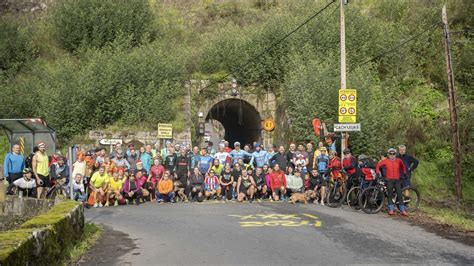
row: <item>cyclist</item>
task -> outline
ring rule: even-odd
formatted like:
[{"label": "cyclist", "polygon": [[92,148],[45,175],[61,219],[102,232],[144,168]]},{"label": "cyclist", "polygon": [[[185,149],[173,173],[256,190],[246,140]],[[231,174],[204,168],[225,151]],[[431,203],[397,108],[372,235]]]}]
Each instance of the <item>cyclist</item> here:
[{"label": "cyclist", "polygon": [[255,146],[255,150],[252,154],[253,157],[252,158],[250,162],[250,164],[255,163],[256,167],[264,167],[262,166],[268,163],[268,153],[264,150],[262,150],[261,145],[258,143],[256,143]]},{"label": "cyclist", "polygon": [[213,159],[211,156],[207,155],[207,147],[206,149],[205,147],[201,149],[201,155],[199,158],[198,162],[198,166],[200,170],[201,174],[206,175],[204,174],[208,173],[211,167],[213,160]]},{"label": "cyclist", "polygon": [[398,158],[400,158],[403,162],[405,166],[406,170],[406,178],[402,178],[401,180],[402,184],[401,183],[402,189],[411,185],[411,172],[415,170],[418,166],[419,162],[416,158],[410,155],[406,154],[406,147],[405,145],[401,145],[397,148],[399,148],[399,153]]},{"label": "cyclist", "polygon": [[46,188],[51,187],[49,173],[49,159],[46,153],[46,147],[45,143],[39,143],[37,146],[38,150],[33,157],[32,164],[32,169],[36,179],[37,185],[37,197],[39,200],[42,196],[45,187]]},{"label": "cyclist", "polygon": [[252,154],[251,154],[246,151],[241,149],[240,146],[241,145],[240,142],[235,142],[234,145],[235,149],[230,152],[230,157],[232,158],[232,162],[233,164],[238,163],[239,159],[241,159],[243,160],[245,156],[252,157]]},{"label": "cyclist", "polygon": [[336,180],[341,177],[341,173],[342,167],[341,162],[339,157],[337,157],[337,152],[332,150],[329,153],[329,159],[328,171],[330,175],[331,180]]},{"label": "cyclist", "polygon": [[351,150],[347,148],[343,150],[344,157],[342,165],[348,176],[346,181],[346,191],[349,191],[352,186],[354,182],[357,182],[360,175],[360,170],[358,167],[358,163],[357,159],[353,156],[352,155]]},{"label": "cyclist", "polygon": [[218,178],[215,174],[213,170],[210,170],[208,174],[207,172],[206,175],[204,182],[204,194],[207,199],[210,199],[211,197],[215,197],[219,200],[221,193],[221,189]]},{"label": "cyclist", "polygon": [[269,177],[270,181],[270,185],[272,192],[273,199],[276,201],[280,200],[283,201],[285,200],[286,188],[287,184],[286,183],[286,179],[285,174],[280,168],[278,164],[275,164],[274,169],[270,174]]},{"label": "cyclist", "polygon": [[324,206],[324,201],[325,197],[326,187],[328,180],[327,172],[329,164],[329,158],[326,154],[327,150],[325,147],[321,147],[320,150],[321,154],[316,158],[316,168],[318,172],[319,176],[319,185],[321,197],[320,200],[320,204]]},{"label": "cyclist", "polygon": [[204,180],[203,176],[200,172],[198,167],[194,167],[194,170],[190,177],[191,191],[191,201],[193,201],[197,200],[198,202],[202,202],[203,200],[203,188]]},{"label": "cyclist", "polygon": [[370,163],[370,158],[364,155],[359,155],[358,158],[359,167],[362,173],[363,179],[361,184],[361,188],[364,189],[371,185],[371,183],[375,180],[375,176],[376,176],[375,170],[371,162]]},{"label": "cyclist", "polygon": [[231,164],[227,164],[226,163],[225,168],[220,177],[220,182],[223,195],[223,200],[225,196],[226,200],[231,200],[233,196],[233,185],[234,179],[230,165]]},{"label": "cyclist", "polygon": [[34,179],[32,179],[32,172],[30,168],[24,168],[23,171],[23,177],[15,180],[12,184],[15,188],[16,187],[19,193],[20,194],[27,197],[36,197],[36,183]]},{"label": "cyclist", "polygon": [[253,201],[253,198],[255,190],[255,182],[252,176],[248,175],[248,171],[242,170],[242,174],[238,180],[237,184],[238,194],[238,202],[242,202],[246,197],[250,203]]},{"label": "cyclist", "polygon": [[400,211],[403,216],[408,216],[403,203],[400,199],[402,199],[401,186],[401,173],[406,176],[406,169],[404,164],[401,159],[396,157],[396,150],[391,147],[388,151],[388,158],[381,161],[377,164],[376,169],[377,174],[380,174],[380,168],[385,166],[386,176],[385,175],[387,187],[389,215],[394,215],[394,207],[392,199],[393,193],[393,189],[395,188],[398,200],[400,201],[399,204]]},{"label": "cyclist", "polygon": [[267,188],[268,190],[265,180],[265,173],[264,173],[262,168],[261,167],[257,167],[255,173],[254,179],[256,187],[255,188],[255,192],[259,198],[265,198],[267,194]]},{"label": "cyclist", "polygon": [[20,145],[14,144],[12,147],[11,152],[6,155],[4,162],[4,177],[8,180],[9,184],[7,191],[7,194],[13,194],[12,190],[14,181],[21,178],[24,174],[22,172],[25,167],[25,161],[23,155],[20,154]]}]

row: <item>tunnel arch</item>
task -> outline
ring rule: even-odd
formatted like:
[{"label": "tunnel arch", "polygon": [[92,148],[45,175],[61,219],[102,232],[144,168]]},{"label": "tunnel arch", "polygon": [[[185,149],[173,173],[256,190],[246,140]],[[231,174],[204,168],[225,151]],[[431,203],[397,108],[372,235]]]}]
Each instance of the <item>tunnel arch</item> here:
[{"label": "tunnel arch", "polygon": [[262,137],[261,134],[262,130],[261,117],[257,109],[251,104],[245,100],[233,98],[234,99],[225,99],[214,104],[207,113],[206,121],[215,120],[221,123],[225,131],[224,135],[224,139],[227,140],[232,148],[234,142],[239,141],[242,145],[255,142],[260,142]]}]

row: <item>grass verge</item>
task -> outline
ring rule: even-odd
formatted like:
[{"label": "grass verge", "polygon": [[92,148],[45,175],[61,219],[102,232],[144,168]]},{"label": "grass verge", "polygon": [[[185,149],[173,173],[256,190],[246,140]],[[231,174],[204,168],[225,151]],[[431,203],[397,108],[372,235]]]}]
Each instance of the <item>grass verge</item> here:
[{"label": "grass verge", "polygon": [[103,232],[103,228],[101,225],[90,223],[86,223],[84,227],[84,233],[82,237],[78,243],[71,248],[65,252],[65,257],[62,265],[68,265],[77,263],[81,258],[97,241],[101,236]]},{"label": "grass verge", "polygon": [[459,230],[463,231],[467,231],[474,232],[474,215],[470,210],[459,207],[452,207],[448,208],[440,207],[434,207],[426,204],[422,204],[421,211],[436,222],[441,224],[445,224],[450,225]]}]

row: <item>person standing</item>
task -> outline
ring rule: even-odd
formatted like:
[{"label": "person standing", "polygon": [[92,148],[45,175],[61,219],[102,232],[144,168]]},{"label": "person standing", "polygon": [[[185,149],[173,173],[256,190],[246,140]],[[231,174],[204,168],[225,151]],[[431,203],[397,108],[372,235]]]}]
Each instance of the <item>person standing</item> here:
[{"label": "person standing", "polygon": [[202,148],[201,153],[202,154],[199,158],[198,162],[198,166],[202,175],[204,175],[209,172],[210,169],[212,165],[213,159],[212,157],[207,154],[207,150],[204,146],[204,148]]},{"label": "person standing", "polygon": [[44,188],[50,187],[49,168],[49,160],[48,156],[46,152],[46,147],[45,143],[38,143],[38,150],[33,157],[32,165],[33,167],[33,172],[35,176],[37,183],[37,197],[39,200],[42,196]]},{"label": "person standing", "polygon": [[14,144],[12,147],[11,152],[6,155],[4,162],[4,176],[9,183],[7,190],[7,194],[13,194],[12,188],[14,187],[13,182],[23,177],[23,170],[25,167],[25,161],[23,155],[20,154],[20,145]]},{"label": "person standing", "polygon": [[262,150],[261,145],[258,143],[256,143],[255,146],[255,150],[252,154],[253,157],[252,158],[250,163],[251,165],[254,161],[256,165],[256,167],[263,167],[263,165],[268,164],[268,156],[266,151],[264,150]]},{"label": "person standing", "polygon": [[406,154],[406,146],[404,145],[400,145],[399,147],[398,156],[403,162],[405,166],[406,170],[406,174],[404,179],[403,176],[401,180],[401,185],[402,189],[411,185],[411,172],[415,170],[418,166],[419,162],[416,158],[410,155]]},{"label": "person standing", "polygon": [[308,162],[309,162],[307,166],[307,171],[310,172],[312,171],[313,160],[314,152],[313,148],[313,144],[312,142],[308,142],[306,145],[306,150]]},{"label": "person standing", "polygon": [[232,159],[232,162],[233,164],[238,163],[239,159],[243,159],[242,160],[246,157],[244,156],[252,157],[252,154],[251,154],[246,151],[241,149],[240,146],[241,145],[240,142],[235,142],[234,145],[235,149],[230,152],[230,155]]},{"label": "person standing", "polygon": [[277,163],[281,169],[285,169],[286,170],[288,164],[284,146],[282,144],[279,148],[278,153],[275,154],[269,161],[269,166],[273,168]]},{"label": "person standing", "polygon": [[395,187],[397,198],[400,201],[399,204],[400,211],[402,216],[408,216],[407,212],[406,212],[404,203],[399,199],[403,199],[401,191],[401,174],[406,175],[407,172],[404,164],[401,159],[396,157],[396,150],[391,147],[388,151],[388,158],[381,161],[377,164],[376,169],[376,173],[380,175],[380,168],[385,166],[386,175],[385,175],[387,187],[388,205],[389,215],[394,215],[394,205],[392,200],[393,194],[393,190]]},{"label": "person standing", "polygon": [[218,159],[221,165],[225,165],[226,163],[230,163],[230,156],[228,152],[225,152],[225,147],[223,143],[219,144],[219,152],[217,152],[214,156],[215,159]]}]

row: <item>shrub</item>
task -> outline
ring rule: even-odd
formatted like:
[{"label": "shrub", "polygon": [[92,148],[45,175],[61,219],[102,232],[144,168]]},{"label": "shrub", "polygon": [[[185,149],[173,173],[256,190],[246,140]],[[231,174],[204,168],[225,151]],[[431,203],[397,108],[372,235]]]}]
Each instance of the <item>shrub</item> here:
[{"label": "shrub", "polygon": [[108,43],[113,42],[117,37],[122,36],[131,37],[134,45],[139,44],[146,34],[152,33],[151,24],[153,17],[147,1],[137,0],[64,0],[57,3],[50,17],[56,39],[68,51],[75,51],[83,46],[88,47],[102,47]]}]

